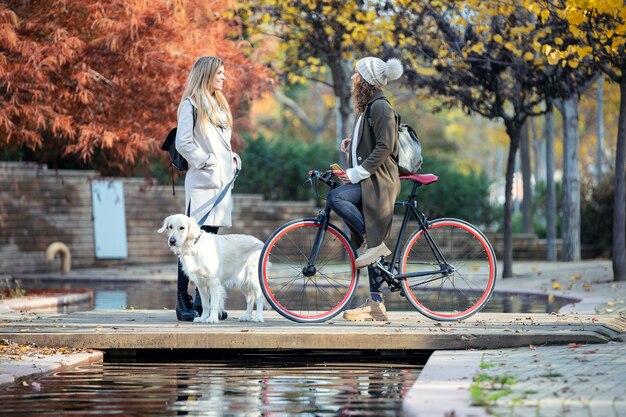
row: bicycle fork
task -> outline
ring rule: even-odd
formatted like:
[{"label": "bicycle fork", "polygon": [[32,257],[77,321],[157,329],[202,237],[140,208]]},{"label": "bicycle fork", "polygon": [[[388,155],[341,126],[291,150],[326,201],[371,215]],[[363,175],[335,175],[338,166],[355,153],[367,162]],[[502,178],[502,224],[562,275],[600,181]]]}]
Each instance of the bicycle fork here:
[{"label": "bicycle fork", "polygon": [[307,265],[303,267],[302,272],[305,277],[309,278],[313,276],[317,273],[317,269],[315,266],[317,261],[317,257],[319,253],[326,231],[329,221],[329,213],[328,209],[319,212],[318,218],[320,221],[320,227],[317,232],[310,255],[308,259]]}]

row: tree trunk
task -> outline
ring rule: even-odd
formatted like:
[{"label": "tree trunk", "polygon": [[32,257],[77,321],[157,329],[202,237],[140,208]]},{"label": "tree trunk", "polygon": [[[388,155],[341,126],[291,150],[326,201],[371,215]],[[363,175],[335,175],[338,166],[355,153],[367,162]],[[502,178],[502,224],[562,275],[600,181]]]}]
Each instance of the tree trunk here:
[{"label": "tree trunk", "polygon": [[626,150],[626,63],[621,67],[620,92],[620,107],[618,121],[618,129],[616,153],[615,174],[615,197],[613,227],[612,258],[614,278],[617,281],[626,281],[626,176],[625,170]]},{"label": "tree trunk", "polygon": [[530,117],[529,121],[531,129],[531,140],[534,158],[533,170],[534,174],[534,180],[536,185],[538,182],[545,181],[545,149],[543,145],[544,140],[538,135],[536,123],[534,117]]},{"label": "tree trunk", "polygon": [[603,154],[604,131],[603,122],[603,87],[604,85],[603,76],[602,74],[598,77],[597,86],[597,135],[596,158],[596,183],[599,184],[601,180],[602,176]]},{"label": "tree trunk", "polygon": [[579,137],[578,130],[579,118],[578,113],[579,97],[578,93],[575,93],[563,101],[562,111],[563,117],[563,164],[564,168],[563,177],[563,231],[562,235],[563,245],[562,260],[571,262],[580,260],[580,199],[579,160]]},{"label": "tree trunk", "polygon": [[528,125],[529,123],[527,118],[520,132],[520,153],[523,189],[523,196],[521,208],[522,214],[522,231],[525,233],[530,233],[534,232],[532,210],[533,212],[532,201],[531,170],[529,132]]},{"label": "tree trunk", "polygon": [[516,154],[519,146],[521,125],[512,122],[507,125],[507,133],[510,139],[509,150],[507,158],[507,164],[505,178],[505,192],[504,215],[504,231],[503,238],[504,242],[503,255],[503,278],[508,278],[513,276],[513,272],[512,268],[513,264],[512,237],[512,214],[513,210],[512,203],[512,192],[515,169],[515,164]]},{"label": "tree trunk", "polygon": [[334,92],[338,103],[337,109],[338,113],[337,125],[338,123],[336,142],[336,147],[338,154],[338,163],[346,168],[347,162],[345,155],[340,150],[340,144],[343,139],[350,136],[352,127],[351,122],[352,118],[351,95],[351,84],[352,64],[349,60],[339,59],[329,63],[333,79]]},{"label": "tree trunk", "polygon": [[557,213],[556,194],[554,178],[554,129],[553,112],[551,110],[546,113],[544,139],[545,137],[546,171],[546,220],[547,248],[546,259],[549,261],[556,261],[557,257],[556,239],[557,233]]},{"label": "tree trunk", "polygon": [[[274,93],[275,99],[281,104],[292,111],[292,112],[311,132],[313,136],[313,142],[318,142],[321,140],[323,132],[328,128],[328,123],[333,114],[324,114],[323,101],[318,99],[316,102],[316,115],[315,119],[311,118],[307,112],[294,100],[284,95],[280,90],[276,89]],[[311,93],[315,96],[319,96],[320,92],[314,89]]]}]

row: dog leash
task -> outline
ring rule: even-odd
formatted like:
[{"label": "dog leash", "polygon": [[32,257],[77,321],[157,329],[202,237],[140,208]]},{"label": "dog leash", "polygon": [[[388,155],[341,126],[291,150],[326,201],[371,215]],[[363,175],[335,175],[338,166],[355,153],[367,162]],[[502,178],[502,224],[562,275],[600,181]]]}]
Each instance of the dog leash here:
[{"label": "dog leash", "polygon": [[225,196],[230,187],[234,182],[238,176],[241,170],[238,168],[235,173],[233,178],[232,179],[224,188],[217,197],[215,202],[212,208],[198,221],[198,225],[202,226],[204,222],[208,217],[211,212],[222,200]]}]

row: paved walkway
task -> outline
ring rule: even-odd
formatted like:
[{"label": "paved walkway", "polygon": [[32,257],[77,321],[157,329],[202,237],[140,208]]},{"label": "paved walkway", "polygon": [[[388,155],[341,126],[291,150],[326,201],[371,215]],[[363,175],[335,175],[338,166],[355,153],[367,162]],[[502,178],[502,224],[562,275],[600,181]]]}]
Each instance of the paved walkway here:
[{"label": "paved walkway", "polygon": [[[475,417],[491,415],[517,417],[560,417],[564,416],[607,417],[626,416],[626,351],[623,342],[589,345],[573,344],[556,346],[534,345],[510,349],[470,351],[438,351],[433,354],[404,401],[405,415],[411,417]],[[611,261],[588,261],[575,263],[528,262],[515,264],[516,277],[498,282],[496,291],[531,292],[578,298],[582,301],[565,307],[560,310],[570,316],[578,313],[602,315],[626,315],[626,282],[613,283]]]},{"label": "paved walkway", "polygon": [[[405,416],[425,416],[452,417],[489,415],[520,416],[626,416],[626,361],[623,356],[624,345],[612,342],[607,344],[550,346],[546,345],[531,345],[512,349],[469,351],[438,351],[433,354],[416,383],[407,395],[404,405]],[[566,306],[559,312],[574,320],[577,314],[590,314],[599,316],[626,315],[626,283],[612,283],[611,261],[587,261],[574,263],[516,262],[514,266],[515,277],[497,282],[496,291],[544,293],[550,296],[565,296],[580,299],[578,303]],[[59,279],[87,278],[100,279],[108,277],[174,280],[172,265],[80,271],[76,271],[69,276],[54,274]],[[0,369],[7,366],[0,362]]]}]

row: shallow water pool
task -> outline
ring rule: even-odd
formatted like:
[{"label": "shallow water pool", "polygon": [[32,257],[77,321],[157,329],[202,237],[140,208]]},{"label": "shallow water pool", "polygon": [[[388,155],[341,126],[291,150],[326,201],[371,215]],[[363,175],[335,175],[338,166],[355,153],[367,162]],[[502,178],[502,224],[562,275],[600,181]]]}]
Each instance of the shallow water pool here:
[{"label": "shallow water pool", "polygon": [[402,400],[423,367],[424,358],[405,357],[401,360],[377,357],[360,357],[352,355],[328,357],[300,356],[296,360],[287,356],[255,355],[245,358],[212,359],[200,362],[158,363],[101,363],[61,372],[0,390],[1,415],[75,416],[100,415],[133,416],[335,416],[401,416]]}]

